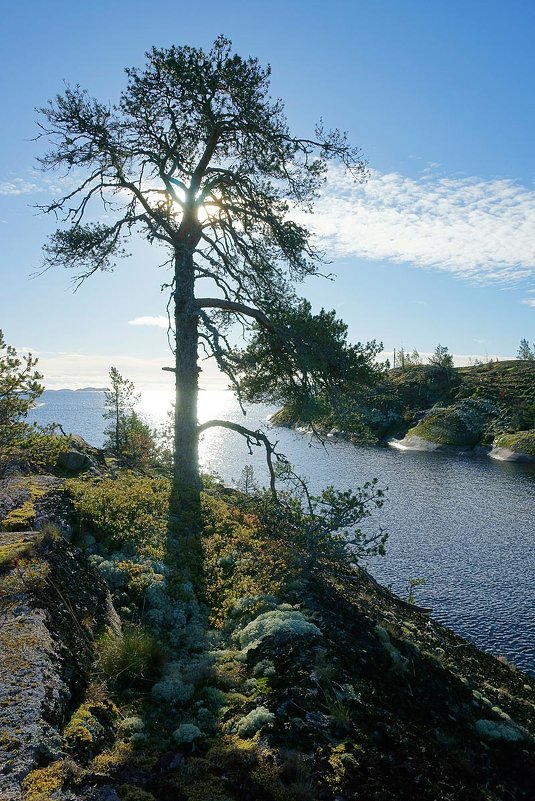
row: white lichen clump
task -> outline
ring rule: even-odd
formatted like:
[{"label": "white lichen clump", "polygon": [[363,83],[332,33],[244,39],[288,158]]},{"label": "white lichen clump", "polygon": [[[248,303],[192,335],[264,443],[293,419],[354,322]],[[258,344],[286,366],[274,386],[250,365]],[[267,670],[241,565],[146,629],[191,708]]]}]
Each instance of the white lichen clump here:
[{"label": "white lichen clump", "polygon": [[197,739],[201,738],[203,735],[200,729],[195,724],[182,724],[173,732],[173,737],[177,744],[192,743]]},{"label": "white lichen clump", "polygon": [[246,739],[251,738],[264,727],[273,723],[275,719],[275,715],[262,705],[254,709],[247,715],[239,720],[237,724],[237,730],[239,735]]},{"label": "white lichen clump", "polygon": [[301,636],[321,636],[321,631],[312,623],[307,620],[299,610],[278,608],[261,614],[234,635],[238,640],[242,648],[247,649],[257,645],[267,638],[279,638],[290,639]]}]

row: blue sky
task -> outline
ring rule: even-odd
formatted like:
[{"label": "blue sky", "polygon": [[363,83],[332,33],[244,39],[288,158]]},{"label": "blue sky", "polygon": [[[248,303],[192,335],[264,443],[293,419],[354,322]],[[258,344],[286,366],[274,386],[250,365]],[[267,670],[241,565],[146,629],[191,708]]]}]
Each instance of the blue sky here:
[{"label": "blue sky", "polygon": [[188,44],[207,47],[223,32],[241,55],[255,55],[272,66],[272,92],[285,101],[288,120],[296,134],[308,134],[319,118],[346,131],[368,159],[372,177],[366,186],[354,189],[340,172],[333,171],[310,225],[330,259],[336,282],[309,281],[303,289],[315,306],[334,308],[348,322],[353,340],[381,339],[387,352],[401,345],[427,354],[441,341],[461,362],[471,356],[515,356],[520,338],[535,339],[535,159],[534,150],[535,2],[527,0],[432,3],[424,0],[366,0],[319,2],[207,2],[197,5],[157,0],[150,4],[135,0],[83,3],[21,0],[3,7],[1,61],[3,123],[0,132],[0,234],[1,256],[0,325],[9,343],[37,352],[48,386],[75,386],[103,382],[112,363],[141,386],[156,386],[170,377],[159,369],[169,362],[165,331],[157,325],[138,324],[141,317],[155,324],[165,312],[165,299],[158,290],[166,275],[156,268],[161,255],[142,245],[111,274],[96,275],[73,295],[67,272],[59,270],[29,279],[39,267],[42,243],[55,226],[52,219],[38,216],[32,206],[49,198],[59,180],[36,171],[36,158],[43,146],[36,141],[35,110],[69,83],[79,84],[101,100],[116,100],[124,84],[123,67],[143,65],[145,51],[154,45]]}]

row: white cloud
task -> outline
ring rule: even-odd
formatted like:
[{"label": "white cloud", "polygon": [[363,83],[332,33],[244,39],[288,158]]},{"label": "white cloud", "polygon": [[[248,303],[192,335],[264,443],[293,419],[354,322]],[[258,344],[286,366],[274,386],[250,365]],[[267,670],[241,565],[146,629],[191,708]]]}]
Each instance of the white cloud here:
[{"label": "white cloud", "polygon": [[[173,354],[152,358],[145,358],[120,354],[86,354],[66,352],[42,352],[39,356],[37,368],[44,376],[43,384],[50,389],[62,388],[73,389],[86,386],[106,387],[109,383],[109,373],[111,366],[115,366],[123,376],[132,381],[138,390],[157,389],[173,390],[174,375],[161,369],[173,365]],[[204,389],[223,388],[229,383],[219,371],[212,358],[201,362],[200,386]]]},{"label": "white cloud", "polygon": [[370,179],[365,185],[355,185],[349,175],[339,167],[330,171],[325,189],[315,206],[314,216],[303,215],[302,220],[317,236],[321,246],[328,254],[407,263],[451,272],[476,283],[513,283],[535,275],[535,189],[521,186],[509,179],[447,178],[427,173],[416,179],[393,173],[383,174],[373,170]]},{"label": "white cloud", "polygon": [[533,296],[522,300],[522,303],[529,306],[534,307],[535,307],[535,290],[529,290],[528,293],[529,294]]},{"label": "white cloud", "polygon": [[157,316],[141,316],[128,321],[128,325],[139,326],[149,326],[161,328],[167,330],[169,325],[169,321],[167,317],[162,315]]},{"label": "white cloud", "polygon": [[38,190],[38,186],[35,184],[21,178],[16,178],[9,181],[0,181],[0,195],[8,196],[13,195],[19,195],[28,194]]}]

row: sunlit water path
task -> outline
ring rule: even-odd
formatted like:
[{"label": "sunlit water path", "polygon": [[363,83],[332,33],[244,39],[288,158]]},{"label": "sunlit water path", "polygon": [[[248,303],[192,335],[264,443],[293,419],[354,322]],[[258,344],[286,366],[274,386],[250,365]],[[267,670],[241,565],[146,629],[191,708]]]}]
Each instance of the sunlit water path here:
[{"label": "sunlit water path", "polygon": [[[369,560],[370,572],[401,595],[406,597],[408,578],[425,578],[426,584],[417,590],[417,602],[432,609],[436,618],[489,652],[504,656],[525,670],[535,673],[535,617],[533,611],[535,568],[535,467],[497,463],[487,458],[426,453],[410,453],[377,447],[357,448],[347,443],[332,443],[326,448],[311,444],[308,437],[285,429],[271,429],[272,436],[300,474],[307,476],[314,491],[330,483],[341,489],[357,487],[375,475],[388,490],[388,501],[370,524],[387,528],[390,533],[386,557]],[[103,443],[102,392],[44,392],[41,406],[31,414],[40,422],[56,421],[96,445]],[[219,474],[228,483],[239,478],[243,465],[252,463],[258,482],[267,483],[264,451],[256,447],[251,457],[242,438],[230,431],[213,429],[206,433],[199,448],[203,470]],[[255,405],[244,419],[231,393],[220,391],[201,392],[199,415],[201,422],[215,416],[240,422],[252,428],[269,427],[267,419],[273,409]],[[164,422],[172,398],[168,393],[143,392],[139,411],[155,426]]]}]

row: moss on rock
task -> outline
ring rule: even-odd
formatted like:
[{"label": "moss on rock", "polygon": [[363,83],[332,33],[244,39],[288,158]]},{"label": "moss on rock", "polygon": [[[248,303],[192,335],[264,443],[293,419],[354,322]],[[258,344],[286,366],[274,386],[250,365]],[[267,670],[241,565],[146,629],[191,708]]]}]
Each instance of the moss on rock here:
[{"label": "moss on rock", "polygon": [[54,799],[56,792],[61,789],[67,776],[68,771],[64,761],[57,761],[43,768],[39,768],[30,772],[22,782],[22,786],[25,801],[48,801]]},{"label": "moss on rock", "polygon": [[73,714],[63,733],[64,745],[67,751],[81,758],[89,758],[113,742],[115,733],[118,710],[111,701],[97,701],[83,703]]},{"label": "moss on rock", "polygon": [[495,446],[502,448],[506,448],[516,453],[523,453],[535,458],[535,428],[527,431],[521,431],[514,433],[510,433],[499,435],[495,441]]}]

